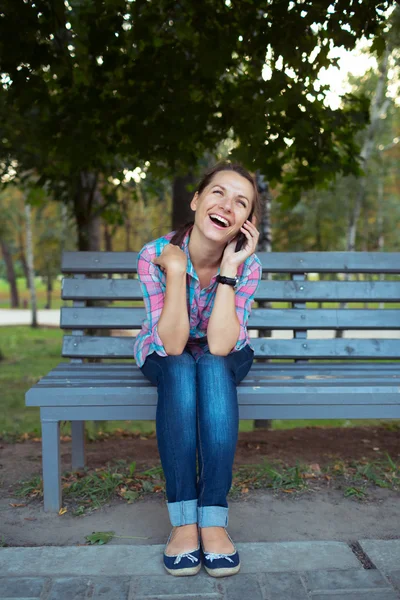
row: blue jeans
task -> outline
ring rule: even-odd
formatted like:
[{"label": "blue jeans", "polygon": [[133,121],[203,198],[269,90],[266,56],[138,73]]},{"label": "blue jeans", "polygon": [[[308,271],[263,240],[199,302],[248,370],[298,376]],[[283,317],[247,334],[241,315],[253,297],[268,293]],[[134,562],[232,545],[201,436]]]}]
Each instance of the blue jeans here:
[{"label": "blue jeans", "polygon": [[[249,373],[255,352],[247,345],[239,351],[232,352],[226,356],[214,355],[208,352],[196,360],[187,345],[182,354],[163,357],[154,352],[147,356],[140,370],[158,389],[158,400],[156,414],[156,431],[158,448],[166,482],[167,505],[171,524],[177,526],[198,522],[199,527],[228,526],[228,511],[227,496],[231,487],[233,462],[237,444],[239,423],[236,385]],[[199,476],[197,481],[197,458],[199,465]]]}]

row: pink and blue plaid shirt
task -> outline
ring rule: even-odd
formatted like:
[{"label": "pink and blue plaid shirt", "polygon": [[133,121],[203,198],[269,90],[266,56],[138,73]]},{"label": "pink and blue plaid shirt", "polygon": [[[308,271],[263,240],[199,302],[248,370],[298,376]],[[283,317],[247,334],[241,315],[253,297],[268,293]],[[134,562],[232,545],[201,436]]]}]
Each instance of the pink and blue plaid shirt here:
[{"label": "pink and blue plaid shirt", "polygon": [[[137,262],[137,270],[147,315],[140,331],[135,340],[134,347],[134,356],[137,366],[142,367],[148,354],[155,352],[161,356],[168,356],[158,333],[158,322],[163,308],[166,285],[166,275],[160,267],[151,263],[152,259],[161,254],[164,247],[174,235],[175,230],[165,235],[144,245],[138,255]],[[201,289],[199,278],[191,262],[188,248],[191,228],[184,237],[181,247],[187,256],[187,304],[190,323],[190,331],[187,347],[192,353],[195,359],[209,351],[206,337],[208,323],[213,307],[218,284],[215,279],[220,270],[213,276],[208,287]],[[247,343],[254,350],[251,344],[246,325],[251,312],[251,307],[262,273],[262,264],[254,252],[238,268],[239,283],[235,289],[235,302],[237,315],[240,323],[240,333],[237,341],[231,352],[240,351]]]}]

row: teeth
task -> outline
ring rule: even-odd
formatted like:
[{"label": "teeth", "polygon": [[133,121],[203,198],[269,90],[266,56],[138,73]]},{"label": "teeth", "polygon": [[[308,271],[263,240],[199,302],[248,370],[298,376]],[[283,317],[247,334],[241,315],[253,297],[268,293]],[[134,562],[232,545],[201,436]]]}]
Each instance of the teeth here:
[{"label": "teeth", "polygon": [[227,220],[220,216],[215,214],[211,214],[210,217],[213,216],[211,217],[215,218],[220,221],[224,224],[228,226],[229,224],[229,222]]}]

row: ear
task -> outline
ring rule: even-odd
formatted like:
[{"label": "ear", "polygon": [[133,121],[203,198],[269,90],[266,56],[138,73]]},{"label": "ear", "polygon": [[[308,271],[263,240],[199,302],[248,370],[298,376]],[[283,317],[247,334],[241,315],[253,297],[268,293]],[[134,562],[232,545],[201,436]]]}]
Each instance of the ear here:
[{"label": "ear", "polygon": [[197,208],[198,196],[198,192],[196,191],[190,204],[190,207],[194,212]]}]

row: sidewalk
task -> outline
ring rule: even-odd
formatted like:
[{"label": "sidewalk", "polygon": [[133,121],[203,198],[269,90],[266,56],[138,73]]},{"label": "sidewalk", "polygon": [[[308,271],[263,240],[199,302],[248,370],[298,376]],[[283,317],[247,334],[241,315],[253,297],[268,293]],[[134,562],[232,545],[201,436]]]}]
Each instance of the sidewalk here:
[{"label": "sidewalk", "polygon": [[[30,325],[32,320],[31,311],[28,309],[0,309],[0,326],[26,325]],[[58,327],[60,326],[60,309],[50,309],[48,310],[42,309],[37,310],[37,321],[40,326],[45,326],[43,325]]]},{"label": "sidewalk", "polygon": [[173,577],[164,570],[162,559],[164,545],[64,547],[0,548],[0,599],[73,600],[184,600],[191,598],[195,600],[298,600],[393,600],[400,599],[400,540],[383,540],[361,539],[350,546],[344,542],[326,541],[236,543],[241,559],[241,571],[232,577],[212,578],[202,569],[198,575],[190,577]]}]

